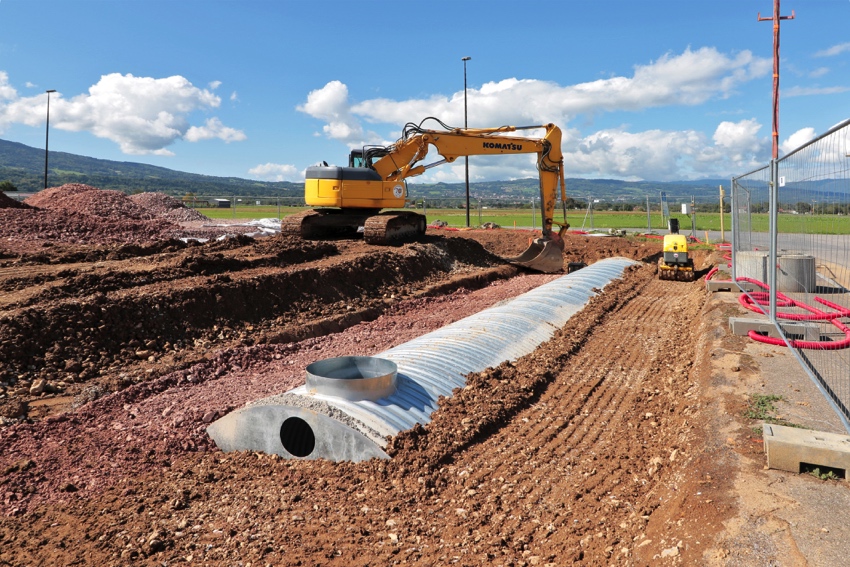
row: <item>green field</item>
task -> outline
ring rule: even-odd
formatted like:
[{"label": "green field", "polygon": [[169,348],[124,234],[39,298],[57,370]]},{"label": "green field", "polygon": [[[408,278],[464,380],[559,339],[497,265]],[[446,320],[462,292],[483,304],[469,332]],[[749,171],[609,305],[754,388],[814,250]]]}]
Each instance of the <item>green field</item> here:
[{"label": "green field", "polygon": [[[594,212],[592,216],[583,211],[568,211],[567,220],[572,230],[647,229],[647,217],[645,212]],[[850,217],[830,215],[799,215],[781,214],[779,218],[779,231],[787,233],[832,234],[850,234]],[[502,209],[494,210],[470,211],[470,226],[475,227],[491,222],[506,228],[540,226],[540,213],[536,212],[533,220],[531,211],[527,209]],[[210,218],[219,219],[235,218],[240,219],[277,218],[303,210],[298,207],[261,206],[238,206],[234,208],[201,208],[195,209]],[[442,220],[452,227],[466,227],[466,211],[459,209],[429,209],[425,212],[429,221]],[[698,213],[696,217],[696,231],[721,231],[720,214]],[[753,232],[767,232],[769,224],[768,214],[755,214],[750,216]],[[656,212],[651,215],[651,230],[663,230],[667,227],[660,214]],[[684,233],[691,231],[691,218],[685,215],[673,215],[680,222],[680,230]],[[725,213],[723,220],[723,230],[731,232],[731,214]],[[562,211],[556,211],[555,222],[563,222]]]}]

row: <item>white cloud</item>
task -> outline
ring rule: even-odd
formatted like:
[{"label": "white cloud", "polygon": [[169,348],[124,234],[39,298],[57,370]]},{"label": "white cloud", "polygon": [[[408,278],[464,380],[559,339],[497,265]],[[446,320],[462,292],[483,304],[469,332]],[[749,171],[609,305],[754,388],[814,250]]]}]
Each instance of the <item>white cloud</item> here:
[{"label": "white cloud", "polygon": [[819,51],[814,54],[814,57],[830,57],[838,55],[845,52],[850,52],[850,42],[838,44],[827,49]]},{"label": "white cloud", "polygon": [[[773,62],[747,51],[726,55],[713,48],[689,49],[677,55],[667,54],[648,64],[636,66],[631,77],[620,76],[567,86],[540,80],[511,78],[483,84],[479,89],[468,89],[470,126],[495,126],[503,124],[539,124],[554,122],[565,127],[579,116],[591,118],[597,114],[620,111],[633,111],[674,105],[695,106],[714,99],[731,97],[743,83],[769,74]],[[667,180],[723,175],[753,165],[755,159],[768,160],[769,141],[756,136],[760,125],[753,120],[720,123],[712,138],[694,130],[629,132],[626,127],[584,134],[574,129],[565,130],[563,143],[567,175]],[[350,102],[347,86],[339,81],[332,81],[320,89],[312,91],[298,110],[325,122],[323,134],[352,146],[378,142],[381,136],[363,130],[362,122],[399,125],[433,115],[452,126],[463,125],[463,90],[452,95],[396,101],[384,98]],[[476,156],[470,160],[471,179],[480,177],[505,179],[537,176],[533,156],[488,158]],[[462,181],[465,169],[456,163],[430,170],[420,181]]]},{"label": "white cloud", "polygon": [[780,148],[783,154],[787,154],[798,148],[816,137],[816,133],[814,128],[808,127],[799,130],[790,135],[787,139],[780,144]]},{"label": "white cloud", "polygon": [[[59,93],[51,94],[51,127],[71,131],[87,131],[98,137],[108,139],[118,144],[125,154],[173,155],[166,147],[178,140],[194,141],[217,138],[227,141],[237,141],[246,138],[242,132],[225,126],[216,118],[208,119],[204,126],[190,126],[189,117],[195,111],[213,109],[220,105],[220,99],[209,90],[197,88],[181,75],[164,78],[139,77],[115,73],[105,75],[85,93],[66,99]],[[10,101],[4,105],[0,99],[0,131],[13,122],[33,126],[42,124],[46,115],[46,97],[44,93],[31,97],[17,97],[17,93],[9,86],[6,74],[0,71],[0,96]]]},{"label": "white cloud", "polygon": [[296,182],[304,180],[304,173],[300,171],[293,165],[283,164],[266,163],[250,169],[248,173],[255,178],[268,181],[289,181]]},{"label": "white cloud", "polygon": [[[546,81],[512,78],[484,84],[481,89],[468,89],[469,122],[471,126],[528,123],[543,123],[553,121],[564,124],[581,114],[587,115],[624,110],[631,111],[670,105],[699,105],[713,98],[725,98],[731,95],[740,84],[765,75],[771,70],[770,59],[755,57],[747,50],[731,57],[711,48],[702,48],[694,51],[688,49],[676,56],[667,54],[651,64],[636,66],[633,77],[616,77],[568,86],[562,86]],[[338,100],[337,114],[347,116],[346,122],[353,132],[357,130],[356,117],[377,123],[403,124],[413,117],[438,116],[450,125],[463,125],[463,90],[449,98],[442,96],[401,101],[374,99],[347,106],[347,97]],[[308,104],[298,108],[316,118],[325,119]],[[340,89],[346,86],[336,82]]]},{"label": "white cloud", "polygon": [[628,179],[649,179],[663,181],[725,176],[730,172],[746,170],[763,164],[769,159],[770,139],[758,136],[761,126],[756,120],[743,120],[739,122],[721,122],[716,129],[710,142],[703,133],[694,130],[678,131],[652,130],[640,132],[630,132],[624,129],[603,130],[582,138],[576,138],[574,131],[564,137],[565,168],[568,176],[614,177]]},{"label": "white cloud", "polygon": [[809,77],[814,78],[818,78],[823,76],[829,73],[830,69],[827,67],[821,67],[819,68],[814,70],[809,73]]},{"label": "white cloud", "polygon": [[[760,137],[761,125],[754,120],[743,120],[739,122],[721,122],[710,139],[704,134],[695,130],[677,131],[653,130],[632,133],[625,127],[602,130],[584,136],[576,129],[564,130],[562,144],[566,176],[571,177],[669,181],[727,176],[732,172],[748,171],[765,163],[770,159],[771,140],[767,137]],[[537,177],[534,155],[524,156],[475,156],[470,159],[470,179],[509,179]],[[433,169],[420,178],[415,178],[419,182],[461,182],[465,179],[463,162],[459,160],[453,164]]]},{"label": "white cloud", "polygon": [[722,121],[716,129],[713,138],[716,146],[730,151],[729,156],[736,161],[744,160],[746,155],[753,155],[763,150],[763,140],[757,136],[761,126],[754,118],[737,122]]},{"label": "white cloud", "polygon": [[[9,84],[8,79],[8,75],[5,71],[0,71],[0,101],[4,100],[14,100],[17,96],[17,91]],[[2,126],[2,122],[0,122],[0,126]]]},{"label": "white cloud", "polygon": [[368,143],[380,143],[381,137],[372,132],[365,132],[361,126],[358,119],[352,114],[348,96],[348,87],[339,81],[331,81],[321,88],[310,92],[305,103],[297,107],[298,110],[326,122],[323,130],[326,136],[353,146]]},{"label": "white cloud", "polygon": [[228,143],[235,141],[242,141],[248,138],[243,132],[223,125],[219,119],[214,117],[207,120],[203,127],[192,126],[187,131],[184,137],[187,141],[193,142],[210,139],[220,139]]}]

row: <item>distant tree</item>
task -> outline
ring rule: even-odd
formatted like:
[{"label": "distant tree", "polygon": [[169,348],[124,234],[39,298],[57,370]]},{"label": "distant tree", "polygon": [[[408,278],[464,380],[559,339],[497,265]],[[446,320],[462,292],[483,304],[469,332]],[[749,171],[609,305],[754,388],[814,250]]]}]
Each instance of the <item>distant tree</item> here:
[{"label": "distant tree", "polygon": [[0,192],[14,192],[18,190],[16,186],[9,180],[4,181],[0,182]]}]

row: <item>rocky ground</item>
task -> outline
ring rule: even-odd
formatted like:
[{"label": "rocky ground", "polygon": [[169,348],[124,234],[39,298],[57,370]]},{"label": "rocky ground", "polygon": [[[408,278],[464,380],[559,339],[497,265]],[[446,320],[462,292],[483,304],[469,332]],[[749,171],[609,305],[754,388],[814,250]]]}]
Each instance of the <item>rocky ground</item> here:
[{"label": "rocky ground", "polygon": [[[391,460],[355,464],[283,459],[263,454],[223,454],[204,433],[209,422],[248,402],[303,384],[305,365],[327,357],[378,353],[558,277],[523,272],[499,259],[524,250],[531,233],[510,230],[430,231],[418,242],[383,248],[342,240],[310,242],[278,236],[185,242],[178,237],[234,231],[192,222],[159,197],[128,198],[75,185],[30,197],[25,209],[0,206],[0,228],[0,250],[0,565],[295,565],[338,564],[585,565],[723,564],[731,546],[722,537],[725,522],[736,515],[734,453],[710,429],[718,403],[710,361],[718,332],[703,282],[658,281],[654,264],[661,247],[656,240],[567,235],[565,261],[587,263],[622,255],[642,262],[591,300],[553,339],[522,359],[468,377],[468,386],[443,403],[430,422],[390,441]],[[716,260],[708,249],[696,253],[701,274]]]}]

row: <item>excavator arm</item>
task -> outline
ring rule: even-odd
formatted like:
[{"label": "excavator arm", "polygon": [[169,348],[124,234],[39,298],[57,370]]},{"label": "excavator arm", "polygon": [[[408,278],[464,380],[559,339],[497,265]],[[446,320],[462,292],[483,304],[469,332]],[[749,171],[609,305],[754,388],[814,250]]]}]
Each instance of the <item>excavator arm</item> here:
[{"label": "excavator arm", "polygon": [[[563,204],[566,199],[560,128],[553,124],[526,126],[503,126],[494,128],[430,130],[422,129],[421,125],[409,124],[405,127],[402,138],[384,150],[382,156],[371,165],[385,181],[400,181],[424,173],[427,169],[455,161],[458,157],[476,155],[537,154],[537,166],[539,173],[541,199],[543,215],[543,239],[560,240],[559,235],[568,227],[564,210],[564,223],[554,223],[554,213],[559,185]],[[518,130],[545,129],[545,134],[541,139],[504,135]],[[421,164],[429,151],[431,145],[443,159],[427,165]],[[561,226],[558,237],[552,233],[553,223]]]}]

